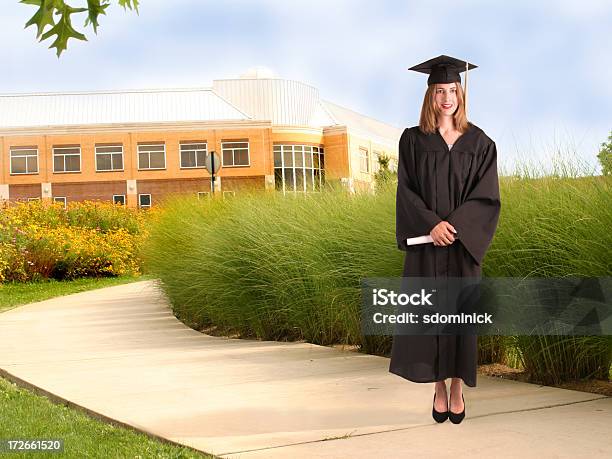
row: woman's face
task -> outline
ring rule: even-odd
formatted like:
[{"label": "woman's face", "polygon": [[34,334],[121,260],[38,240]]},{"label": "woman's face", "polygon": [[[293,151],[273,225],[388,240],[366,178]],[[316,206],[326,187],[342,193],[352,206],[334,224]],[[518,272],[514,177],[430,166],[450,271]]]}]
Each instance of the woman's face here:
[{"label": "woman's face", "polygon": [[437,112],[443,115],[449,116],[454,114],[458,106],[456,82],[443,84],[436,84],[436,88],[434,94],[434,100]]}]

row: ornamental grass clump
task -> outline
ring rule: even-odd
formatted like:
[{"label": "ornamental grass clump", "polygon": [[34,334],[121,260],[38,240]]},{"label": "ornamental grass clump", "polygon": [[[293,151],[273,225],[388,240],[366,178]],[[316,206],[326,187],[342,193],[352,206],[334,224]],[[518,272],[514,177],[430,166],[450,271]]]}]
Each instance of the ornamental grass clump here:
[{"label": "ornamental grass clump", "polygon": [[[240,193],[230,199],[208,199],[176,198],[160,209],[143,252],[147,268],[158,277],[177,317],[196,329],[213,329],[237,336],[276,340],[304,340],[319,344],[345,344],[358,346],[364,351],[387,355],[391,345],[391,336],[362,336],[360,323],[361,279],[365,277],[400,277],[405,253],[398,250],[395,238],[395,186],[380,186],[376,193],[350,194],[336,190],[310,194]],[[527,277],[612,276],[612,218],[611,205],[612,177],[580,175],[573,166],[560,163],[550,175],[522,171],[500,178],[502,209],[498,229],[483,264],[483,277]],[[590,377],[607,377],[612,357],[612,341],[606,336],[536,336],[502,337],[479,337],[482,359],[501,362],[525,369],[534,381],[557,381]]]}]

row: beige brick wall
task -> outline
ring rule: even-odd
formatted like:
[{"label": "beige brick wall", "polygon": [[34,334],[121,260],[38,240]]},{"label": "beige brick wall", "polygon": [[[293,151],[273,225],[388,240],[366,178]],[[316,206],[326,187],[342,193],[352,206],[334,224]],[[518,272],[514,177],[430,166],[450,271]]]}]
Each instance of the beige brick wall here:
[{"label": "beige brick wall", "polygon": [[18,184],[16,185],[9,185],[9,201],[23,200],[27,200],[29,198],[41,197],[41,184]]},{"label": "beige brick wall", "polygon": [[234,191],[239,192],[245,190],[265,190],[265,182],[263,176],[255,177],[248,177],[225,177],[222,179],[221,186],[222,191]]},{"label": "beige brick wall", "polygon": [[67,202],[86,200],[95,200],[112,201],[113,195],[127,195],[126,181],[108,181],[104,182],[96,181],[98,182],[62,183],[56,183],[52,184],[52,193],[53,197],[66,197]]},{"label": "beige brick wall", "polygon": [[349,177],[350,173],[349,165],[347,155],[347,134],[344,133],[326,135],[324,138],[325,170],[326,178],[330,179],[334,178]]},{"label": "beige brick wall", "polygon": [[210,178],[193,178],[189,179],[164,179],[142,180],[137,180],[137,194],[151,194],[151,198],[153,205],[162,202],[167,198],[177,194],[190,194],[196,196],[198,192],[210,192]]},{"label": "beige brick wall", "polygon": [[[374,179],[375,164],[376,162],[375,153],[383,154],[395,160],[397,165],[398,151],[398,145],[393,146],[381,144],[364,137],[350,134],[348,142],[348,156],[351,162],[352,177],[355,183],[371,183]],[[362,172],[360,166],[360,149],[364,149],[368,152],[369,160],[369,172]]]}]

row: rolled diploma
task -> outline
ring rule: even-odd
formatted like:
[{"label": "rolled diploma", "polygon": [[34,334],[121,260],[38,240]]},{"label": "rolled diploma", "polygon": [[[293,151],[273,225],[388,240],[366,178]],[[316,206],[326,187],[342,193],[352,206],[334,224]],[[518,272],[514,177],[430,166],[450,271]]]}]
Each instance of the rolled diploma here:
[{"label": "rolled diploma", "polygon": [[413,245],[427,243],[433,243],[433,238],[429,235],[425,235],[423,236],[415,237],[406,239],[408,245]]},{"label": "rolled diploma", "polygon": [[[426,243],[433,243],[433,238],[429,235],[426,235],[417,237],[411,238],[406,239],[407,245],[414,245]],[[456,240],[460,239],[459,238],[458,234],[454,234],[455,241]]]}]

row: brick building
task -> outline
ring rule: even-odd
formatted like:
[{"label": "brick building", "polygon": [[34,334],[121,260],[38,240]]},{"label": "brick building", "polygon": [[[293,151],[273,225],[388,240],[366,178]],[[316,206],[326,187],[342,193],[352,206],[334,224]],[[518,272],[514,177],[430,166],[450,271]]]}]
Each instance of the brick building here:
[{"label": "brick building", "polygon": [[326,181],[338,180],[350,189],[372,188],[379,155],[391,156],[391,168],[397,165],[397,144],[402,130],[321,99],[317,89],[305,83],[272,77],[256,69],[237,79],[214,80],[210,88],[83,92],[0,95],[0,200],[12,201],[34,199],[69,201],[91,199],[112,200],[132,206],[147,207],[159,202],[170,193],[208,194],[211,190],[210,176],[204,165],[209,152],[215,151],[223,161],[216,179],[215,192],[234,193],[246,188],[277,190],[284,193],[318,191]]}]

